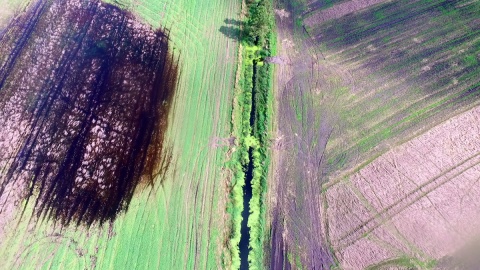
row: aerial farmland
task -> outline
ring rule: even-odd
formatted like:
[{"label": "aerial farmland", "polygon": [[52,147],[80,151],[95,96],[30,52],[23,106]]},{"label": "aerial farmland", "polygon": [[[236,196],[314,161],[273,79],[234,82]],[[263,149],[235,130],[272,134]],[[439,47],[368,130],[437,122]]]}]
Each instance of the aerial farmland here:
[{"label": "aerial farmland", "polygon": [[37,0],[0,0],[0,269],[298,269],[480,269],[480,204],[480,102],[480,0]]},{"label": "aerial farmland", "polygon": [[463,269],[462,249],[475,242],[476,207],[464,202],[475,189],[469,177],[477,179],[475,163],[477,136],[479,80],[479,3],[474,1],[281,1],[276,8],[280,65],[278,69],[276,95],[276,129],[274,149],[276,164],[269,181],[270,216],[273,235],[269,249],[271,253],[271,268],[363,269]]}]

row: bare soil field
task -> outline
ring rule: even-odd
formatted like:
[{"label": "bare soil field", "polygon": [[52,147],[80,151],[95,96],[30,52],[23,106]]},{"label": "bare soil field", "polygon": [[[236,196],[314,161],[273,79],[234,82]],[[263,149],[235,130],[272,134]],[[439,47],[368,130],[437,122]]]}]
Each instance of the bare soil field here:
[{"label": "bare soil field", "polygon": [[414,139],[387,152],[359,171],[345,180],[328,187],[325,205],[327,211],[324,222],[328,224],[329,240],[343,269],[363,269],[395,258],[408,257],[417,262],[417,268],[431,260],[438,260],[447,255],[452,255],[480,233],[480,206],[477,199],[480,193],[480,185],[478,181],[480,177],[480,106],[453,118]]}]

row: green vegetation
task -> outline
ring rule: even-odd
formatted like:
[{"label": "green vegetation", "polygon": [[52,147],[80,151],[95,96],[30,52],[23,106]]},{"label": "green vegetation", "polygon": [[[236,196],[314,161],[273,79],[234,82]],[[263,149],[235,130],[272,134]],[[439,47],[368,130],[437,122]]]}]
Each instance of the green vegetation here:
[{"label": "green vegetation", "polygon": [[[292,79],[279,85],[290,91],[279,95],[280,112],[279,123],[280,134],[293,137],[303,142],[287,149],[288,171],[281,165],[286,174],[280,178],[293,182],[293,187],[302,187],[308,178],[297,171],[300,167],[295,161],[295,152],[303,147],[302,155],[315,153],[315,143],[320,142],[318,134],[326,134],[331,130],[325,149],[321,149],[320,171],[314,179],[322,184],[323,193],[336,194],[336,189],[329,189],[337,182],[345,183],[348,175],[356,172],[395,146],[407,141],[459,113],[479,104],[480,90],[478,76],[480,70],[478,18],[479,3],[466,0],[452,1],[441,0],[417,1],[400,0],[388,1],[359,10],[339,18],[324,22],[316,16],[332,5],[340,8],[342,1],[310,1],[306,9],[303,0],[284,1],[283,7],[288,11],[293,24],[291,36],[288,30],[281,40],[285,40],[285,45],[294,44],[285,51],[296,51],[290,55],[290,62],[294,68]],[[332,232],[337,233],[344,219],[325,217],[323,221],[327,236],[325,241],[339,270],[342,262],[335,258],[339,254],[343,254],[347,245],[337,244]],[[399,266],[426,269],[432,268],[434,263],[429,257],[416,253],[415,258],[394,258],[372,270]],[[308,214],[300,212],[306,203],[301,199],[307,195],[301,188],[292,188],[295,200],[295,214],[287,214],[292,228],[305,226]],[[300,245],[303,253],[289,248],[288,260],[293,266],[297,256],[308,252],[308,243],[295,243],[295,229],[290,229],[290,247]],[[328,211],[338,211],[335,205],[329,209],[325,206],[323,216]],[[368,183],[370,175],[362,175]],[[349,265],[355,265],[355,261],[349,261]],[[350,220],[346,216],[345,225]],[[289,20],[282,18],[282,23]]]},{"label": "green vegetation", "polygon": [[380,4],[345,17],[323,23],[313,24],[307,28],[311,37],[318,37],[318,48],[334,72],[340,74],[343,80],[337,84],[351,88],[346,93],[334,94],[335,86],[321,91],[327,94],[333,92],[325,102],[331,112],[340,115],[336,125],[339,131],[333,133],[326,150],[326,155],[329,162],[326,173],[347,169],[358,165],[358,160],[368,160],[378,152],[382,152],[394,145],[413,137],[457,113],[465,110],[477,104],[477,98],[480,94],[477,76],[480,69],[478,54],[478,16],[479,4],[469,1],[464,1],[424,0],[414,2],[403,0]]},{"label": "green vegetation", "polygon": [[[127,212],[123,214],[113,223],[98,229],[61,229],[48,222],[39,223],[37,227],[29,226],[27,220],[18,221],[18,227],[13,226],[6,239],[0,245],[1,268],[12,269],[217,269],[221,267],[220,257],[227,234],[224,230],[227,224],[225,213],[226,173],[222,170],[229,146],[212,147],[212,138],[227,138],[230,134],[229,124],[230,108],[235,80],[235,58],[238,52],[237,44],[217,30],[224,24],[225,18],[237,19],[241,4],[237,1],[212,0],[204,1],[178,0],[112,0],[108,2],[129,10],[141,20],[157,28],[161,26],[169,29],[172,49],[181,66],[180,79],[170,118],[171,125],[167,131],[166,137],[172,150],[174,162],[163,185],[137,193],[131,203]],[[26,218],[31,213],[25,212]],[[27,1],[21,0],[23,6]]]},{"label": "green vegetation", "polygon": [[297,254],[298,255],[294,255],[294,253],[287,253],[287,260],[289,261],[290,265],[295,266],[295,269],[302,270],[307,269],[302,264],[300,256]]},{"label": "green vegetation", "polygon": [[243,35],[243,40],[249,45],[255,45],[268,50],[267,44],[269,41],[270,35],[273,29],[274,24],[274,20],[272,12],[273,10],[272,3],[268,0],[247,0],[247,5],[248,13],[244,28]]},{"label": "green vegetation", "polygon": [[406,256],[396,258],[387,260],[371,266],[366,269],[367,270],[374,270],[389,269],[393,267],[400,267],[410,269],[434,269],[436,265],[437,262],[435,260],[421,261],[415,258],[413,258]]},{"label": "green vegetation", "polygon": [[[270,154],[269,145],[271,130],[272,102],[273,72],[273,68],[270,64],[257,65],[256,70],[256,86],[254,98],[255,98],[255,121],[252,134],[256,139],[257,144],[252,146],[253,169],[252,188],[252,198],[250,202],[250,214],[248,222],[250,229],[250,246],[252,249],[249,255],[250,269],[263,269],[264,253],[263,245],[265,238],[265,216],[266,212],[265,197],[266,192],[268,171],[270,164]],[[272,32],[266,41],[270,47],[270,54],[275,45],[276,38]]]},{"label": "green vegetation", "polygon": [[[250,269],[263,269],[264,255],[263,247],[265,239],[265,204],[266,182],[270,162],[269,143],[271,131],[273,68],[270,64],[264,62],[265,57],[275,54],[276,38],[273,31],[274,23],[272,4],[270,0],[247,1],[246,9],[248,10],[242,34],[242,54],[240,72],[240,76],[236,90],[236,100],[234,104],[232,128],[233,134],[237,139],[238,147],[232,155],[230,167],[234,172],[234,177],[232,184],[231,202],[227,210],[232,216],[232,235],[230,241],[232,264],[232,269],[239,269],[240,261],[238,245],[240,241],[240,234],[243,206],[243,187],[245,183],[246,169],[249,163],[253,163],[253,169],[251,182],[252,188],[252,197],[249,203],[250,211],[248,222],[250,230],[250,251],[248,257]],[[248,152],[251,152],[251,160]]]}]

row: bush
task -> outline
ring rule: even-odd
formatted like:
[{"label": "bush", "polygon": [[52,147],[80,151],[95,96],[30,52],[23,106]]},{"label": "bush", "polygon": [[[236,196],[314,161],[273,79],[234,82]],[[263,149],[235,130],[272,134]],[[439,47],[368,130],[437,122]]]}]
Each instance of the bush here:
[{"label": "bush", "polygon": [[246,22],[244,26],[244,35],[245,41],[251,45],[255,45],[259,46],[263,48],[265,45],[268,36],[272,30],[274,25],[274,19],[272,13],[273,8],[269,0],[262,0],[258,1],[250,1],[247,3],[248,13]]}]

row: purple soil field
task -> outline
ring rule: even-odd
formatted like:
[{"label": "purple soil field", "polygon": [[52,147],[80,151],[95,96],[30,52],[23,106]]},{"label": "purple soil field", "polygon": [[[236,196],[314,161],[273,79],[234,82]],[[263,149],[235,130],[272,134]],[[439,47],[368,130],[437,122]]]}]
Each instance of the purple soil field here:
[{"label": "purple soil field", "polygon": [[472,254],[480,231],[478,206],[474,201],[477,191],[478,170],[479,98],[480,88],[479,3],[472,1],[417,0],[373,1],[352,0],[335,2],[326,8],[327,1],[317,1],[304,5],[299,1],[282,1],[276,8],[279,51],[273,62],[277,65],[276,84],[276,131],[274,142],[274,168],[269,185],[271,232],[270,269],[452,269],[465,266],[464,254]]}]

